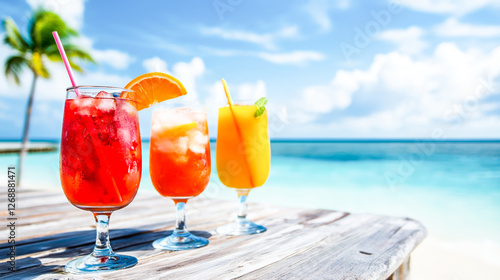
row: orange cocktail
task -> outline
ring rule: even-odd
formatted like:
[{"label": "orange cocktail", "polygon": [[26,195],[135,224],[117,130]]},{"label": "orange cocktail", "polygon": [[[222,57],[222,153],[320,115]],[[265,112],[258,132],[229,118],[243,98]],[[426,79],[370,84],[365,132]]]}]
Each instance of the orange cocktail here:
[{"label": "orange cocktail", "polygon": [[197,196],[203,192],[209,181],[211,168],[210,157],[210,147],[206,114],[205,109],[194,109],[190,107],[181,106],[176,108],[165,107],[158,109],[153,113],[152,120],[150,150],[150,174],[153,185],[161,195],[173,199],[176,205],[177,213],[176,226],[171,236],[154,241],[153,246],[158,249],[175,250],[183,250],[201,247],[208,244],[208,240],[189,233],[185,225],[184,207],[188,199]]},{"label": "orange cocktail", "polygon": [[241,105],[235,104],[232,108],[233,113],[228,106],[219,108],[219,116],[216,155],[217,172],[222,183],[228,187],[240,189],[249,189],[262,186],[267,179],[270,168],[270,147],[267,127],[268,125],[267,110],[259,118],[253,117],[256,110],[255,105]]},{"label": "orange cocktail", "polygon": [[210,151],[207,122],[205,114],[200,112],[191,112],[186,108],[181,108],[177,109],[166,109],[154,112],[152,120],[152,124],[150,148],[150,173],[153,184],[157,191],[163,196],[172,198],[175,202],[182,201],[186,202],[190,198],[194,197],[202,193],[208,184],[211,169],[210,162]]},{"label": "orange cocktail", "polygon": [[222,183],[228,187],[235,188],[238,194],[240,202],[239,210],[237,218],[233,223],[219,227],[216,232],[231,235],[240,235],[260,233],[266,230],[266,228],[253,222],[246,218],[247,214],[247,207],[246,200],[250,190],[263,185],[268,177],[270,169],[270,142],[268,134],[268,125],[267,110],[263,107],[268,100],[262,99],[254,104],[244,104],[237,102],[229,106],[219,108],[218,127],[216,153],[217,173]]}]

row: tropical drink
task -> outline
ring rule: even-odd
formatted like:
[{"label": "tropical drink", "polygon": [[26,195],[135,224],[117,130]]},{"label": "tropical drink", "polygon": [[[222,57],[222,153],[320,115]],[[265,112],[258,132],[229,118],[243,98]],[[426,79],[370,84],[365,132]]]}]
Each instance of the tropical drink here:
[{"label": "tropical drink", "polygon": [[216,160],[218,176],[222,183],[228,187],[236,189],[239,199],[239,208],[236,220],[232,223],[217,228],[218,233],[230,235],[243,235],[260,233],[266,231],[266,227],[256,224],[247,218],[247,197],[251,189],[262,186],[267,179],[270,169],[270,142],[268,134],[268,122],[266,105],[267,99],[263,97],[253,104],[248,102],[233,102],[224,79],[222,80],[229,106],[219,108],[217,140],[216,145]]},{"label": "tropical drink", "polygon": [[[208,239],[191,234],[186,227],[184,207],[188,199],[199,195],[206,187],[209,181],[211,167],[210,160],[210,150],[207,121],[205,108],[189,103],[179,103],[175,105],[158,106],[153,113],[152,119],[150,149],[150,174],[152,182],[157,191],[163,196],[171,198],[175,202],[177,218],[174,230],[171,235],[153,242],[153,248],[169,250],[184,250],[202,247],[208,244]],[[130,95],[138,102],[137,108],[145,108],[162,101],[179,97],[188,93],[180,81],[170,75],[159,72],[153,72],[138,76],[125,87],[136,92]]]},{"label": "tropical drink", "polygon": [[188,108],[177,108],[175,109],[165,108],[162,110],[158,110],[153,113],[152,120],[150,150],[150,173],[153,184],[157,191],[163,196],[171,198],[176,202],[183,201],[196,196],[203,192],[209,182],[210,172],[210,151],[206,113],[193,111]]},{"label": "tropical drink", "polygon": [[229,106],[219,108],[218,129],[216,153],[217,172],[222,183],[228,187],[240,189],[250,189],[263,185],[267,179],[270,168],[270,147],[267,126],[268,128],[267,110],[258,119],[254,115],[257,108],[253,105],[240,105],[236,103],[232,107],[232,111]]},{"label": "tropical drink", "polygon": [[140,183],[142,167],[141,146],[137,111],[134,101],[119,97],[127,89],[108,87],[83,86],[68,88],[65,106],[61,142],[60,173],[62,187],[67,198],[72,204],[81,209],[91,211],[96,219],[97,237],[93,252],[89,255],[70,261],[65,267],[65,271],[76,273],[88,273],[113,270],[134,266],[138,261],[135,257],[120,255],[114,253],[110,246],[108,230],[110,216],[112,212],[128,205],[136,195]]},{"label": "tropical drink", "polygon": [[204,108],[198,108],[185,104],[179,104],[160,108],[153,113],[152,119],[150,153],[150,175],[154,186],[161,195],[171,198],[176,204],[177,217],[174,232],[169,236],[157,240],[152,244],[156,249],[175,250],[184,250],[198,248],[208,244],[208,239],[190,234],[185,224],[185,217],[184,208],[188,199],[196,196],[203,192],[209,182],[211,166],[210,159],[210,147],[206,113]]},{"label": "tropical drink", "polygon": [[97,211],[116,210],[129,204],[135,196],[140,182],[142,165],[141,152],[141,145],[137,111],[132,101],[113,97],[112,95],[103,91],[94,98],[87,96],[66,100],[61,143],[61,182],[66,196],[71,203],[79,208],[91,211]]}]

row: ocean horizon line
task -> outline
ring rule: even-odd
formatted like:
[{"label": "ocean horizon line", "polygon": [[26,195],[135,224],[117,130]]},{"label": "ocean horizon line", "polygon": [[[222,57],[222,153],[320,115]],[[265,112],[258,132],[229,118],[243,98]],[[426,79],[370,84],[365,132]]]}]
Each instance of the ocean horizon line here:
[{"label": "ocean horizon line", "polygon": [[[482,143],[480,142],[491,143],[500,142],[500,139],[476,138],[460,138],[444,139],[414,138],[271,138],[270,141],[276,143],[284,143],[288,142],[293,143],[360,143],[401,143],[422,142],[426,143],[430,142],[443,143],[452,142],[461,143]],[[61,139],[47,138],[37,138],[35,139],[29,139],[29,142],[38,142],[59,143]],[[22,139],[6,138],[4,139],[0,139],[0,142],[21,142]],[[150,143],[150,138],[145,138],[140,140],[143,142]],[[216,138],[210,138],[210,142],[216,142]]]}]

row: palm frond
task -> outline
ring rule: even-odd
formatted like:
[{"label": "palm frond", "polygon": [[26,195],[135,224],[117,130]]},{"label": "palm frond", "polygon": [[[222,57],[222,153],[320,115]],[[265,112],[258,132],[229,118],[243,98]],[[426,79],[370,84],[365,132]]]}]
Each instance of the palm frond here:
[{"label": "palm frond", "polygon": [[34,12],[33,17],[29,25],[29,31],[30,37],[33,42],[33,49],[37,51],[43,52],[55,44],[52,34],[53,31],[57,31],[63,43],[67,38],[78,35],[78,34],[75,30],[68,27],[66,23],[60,18],[60,16],[50,11],[39,9]]},{"label": "palm frond", "polygon": [[50,74],[46,68],[43,62],[42,54],[38,52],[34,52],[32,56],[31,62],[31,66],[32,70],[37,74],[35,75],[45,78],[49,78],[50,76]]},{"label": "palm frond", "polygon": [[72,69],[78,72],[84,72],[84,70],[77,64],[73,62],[70,62],[70,65]]},{"label": "palm frond", "polygon": [[12,18],[8,17],[9,18],[5,18],[2,22],[2,25],[5,32],[4,42],[13,48],[17,50],[22,53],[25,53],[29,48],[29,44],[19,31],[19,29],[16,24]]},{"label": "palm frond", "polygon": [[14,55],[9,57],[8,57],[5,63],[5,76],[8,78],[12,78],[17,85],[19,85],[20,81],[19,77],[24,68],[29,67],[30,63],[28,59],[27,60],[24,56],[18,55]]},{"label": "palm frond", "polygon": [[49,78],[50,74],[46,66],[47,60],[60,62],[61,58],[52,35],[52,31],[57,31],[63,43],[71,65],[75,71],[83,72],[83,68],[79,64],[79,62],[89,62],[96,63],[88,52],[76,45],[69,43],[70,39],[78,35],[77,31],[69,27],[56,13],[42,9],[35,9],[28,25],[28,37],[23,37],[15,23],[12,19],[8,18],[2,21],[3,28],[6,30],[4,41],[13,48],[19,51],[18,55],[13,56],[6,60],[5,65],[5,75],[12,78],[15,82],[19,84],[20,74],[23,68],[28,67],[38,76],[44,78]]},{"label": "palm frond", "polygon": [[[83,49],[78,46],[71,44],[64,44],[64,48],[70,62],[75,58],[79,60],[94,63],[96,63],[89,53]],[[52,47],[47,49],[46,54],[50,61],[61,61],[61,59],[60,55],[56,46],[52,46]]]}]

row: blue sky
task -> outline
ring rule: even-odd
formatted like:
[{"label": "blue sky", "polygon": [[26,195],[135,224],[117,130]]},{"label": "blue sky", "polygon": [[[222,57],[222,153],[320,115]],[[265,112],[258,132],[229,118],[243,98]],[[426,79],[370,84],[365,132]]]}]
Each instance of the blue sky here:
[{"label": "blue sky", "polygon": [[[357,1],[353,0],[269,1],[258,0],[156,1],[37,0],[18,1],[0,0],[0,18],[11,16],[24,31],[33,7],[43,6],[61,14],[82,36],[76,41],[90,51],[99,64],[87,65],[85,74],[77,75],[77,83],[123,86],[135,76],[152,71],[164,71],[172,74],[184,83],[190,96],[207,104],[211,136],[216,136],[216,107],[225,103],[220,78],[227,79],[234,98],[251,99],[266,95],[270,101],[270,133],[277,138],[433,138],[445,140],[455,138],[500,138],[500,26],[498,20],[500,13],[500,0]],[[69,81],[62,65],[50,65],[52,79],[38,82],[30,138],[60,138],[65,91]],[[28,92],[32,77],[27,70],[22,76],[23,84],[19,87],[0,75],[0,138],[20,138]],[[149,137],[151,109],[140,112],[142,138]],[[0,44],[0,59],[2,63],[12,52],[6,45]]]}]

